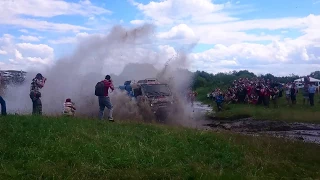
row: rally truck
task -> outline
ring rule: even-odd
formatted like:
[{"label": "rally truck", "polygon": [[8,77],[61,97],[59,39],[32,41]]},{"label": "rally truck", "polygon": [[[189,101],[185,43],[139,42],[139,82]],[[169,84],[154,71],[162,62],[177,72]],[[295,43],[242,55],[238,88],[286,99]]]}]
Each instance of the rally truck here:
[{"label": "rally truck", "polygon": [[[135,83],[131,83],[131,81],[126,81],[123,86],[118,87],[123,90],[127,91],[127,94],[135,99],[142,115],[143,115],[145,119],[151,118],[155,118],[159,122],[165,122],[169,115],[174,108],[174,98],[170,88],[168,84],[164,83],[160,83],[157,79],[153,79],[149,78],[151,79],[140,80]],[[154,117],[149,117],[152,115]]]}]

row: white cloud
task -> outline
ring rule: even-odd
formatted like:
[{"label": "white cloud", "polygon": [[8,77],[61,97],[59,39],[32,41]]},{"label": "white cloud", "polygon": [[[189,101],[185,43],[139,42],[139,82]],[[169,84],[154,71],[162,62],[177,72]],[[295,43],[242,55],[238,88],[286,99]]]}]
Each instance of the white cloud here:
[{"label": "white cloud", "polygon": [[[66,31],[70,31],[89,30],[89,28],[82,27],[80,26],[62,23],[57,23],[49,22],[44,20],[36,19],[40,17],[44,18],[48,18],[56,16],[67,15],[72,15],[91,16],[105,14],[109,14],[112,12],[105,9],[94,5],[88,0],[82,0],[78,3],[68,2],[60,0],[43,1],[41,0],[31,0],[27,1],[21,0],[6,0],[4,1],[0,1],[0,24],[11,25],[27,28],[41,30]],[[31,17],[33,18],[27,18],[23,16]]]},{"label": "white cloud", "polygon": [[0,55],[4,55],[8,53],[5,51],[0,49]]},{"label": "white cloud", "polygon": [[28,36],[22,35],[18,38],[24,41],[39,41],[41,40],[37,37],[33,36]]},{"label": "white cloud", "polygon": [[[218,4],[211,0],[162,0],[154,1],[144,4],[131,1],[142,14],[137,15],[130,23],[135,26],[150,22],[156,24],[161,32],[157,32],[156,36],[160,41],[142,45],[128,50],[132,53],[125,53],[120,50],[109,51],[116,54],[112,57],[120,57],[111,63],[126,63],[128,59],[138,63],[140,57],[150,56],[150,62],[171,58],[177,54],[172,45],[187,43],[211,44],[213,48],[203,52],[189,54],[193,62],[193,69],[206,70],[211,72],[245,68],[263,72],[278,70],[282,73],[290,73],[295,70],[288,68],[281,69],[277,68],[271,69],[277,65],[284,67],[305,67],[298,72],[310,70],[310,68],[306,68],[308,64],[312,65],[319,64],[320,56],[320,15],[311,14],[305,17],[289,17],[258,19],[242,19],[239,13],[243,13],[244,7],[240,2]],[[33,0],[26,2],[20,0],[10,1],[0,1],[0,10],[4,13],[0,14],[0,24],[11,25],[19,28],[21,33],[29,33],[18,37],[26,43],[16,43],[11,35],[3,35],[0,39],[0,51],[1,57],[7,56],[11,61],[11,65],[19,66],[39,64],[50,64],[54,57],[54,51],[49,45],[53,44],[74,44],[86,37],[90,37],[91,34],[86,33],[101,27],[106,28],[106,24],[119,24],[119,19],[115,20],[106,19],[103,15],[111,14],[108,10],[94,5],[89,1],[85,0],[75,3],[58,0],[47,1]],[[74,36],[67,37],[63,35],[56,39],[50,39],[48,46],[40,41],[36,43],[41,38],[36,34],[32,34],[34,29],[44,31],[57,31],[62,32],[73,31]],[[51,22],[48,18],[62,15],[77,15],[84,16],[84,25],[64,23]],[[293,32],[298,37],[289,37]],[[130,57],[133,53],[137,57]],[[160,51],[160,55],[155,52]],[[300,64],[296,66],[292,64]]]},{"label": "white cloud", "polygon": [[[281,72],[274,72],[271,68],[268,68],[267,64],[277,64],[283,68],[282,73],[284,72],[288,74],[293,73],[297,70],[286,68],[287,67],[293,67],[292,63],[293,64],[301,64],[305,65],[310,64],[317,64],[320,59],[320,48],[308,43],[302,44],[297,43],[297,39],[293,40],[279,41],[275,41],[269,44],[265,45],[254,43],[243,43],[233,44],[228,46],[220,44],[215,45],[212,49],[199,53],[194,53],[190,55],[194,62],[195,66],[199,67],[200,65],[204,67],[216,66],[231,70],[235,68],[243,67],[247,69],[254,69],[255,65],[256,67],[262,66],[268,70],[272,71],[277,74]],[[303,73],[308,74],[309,67],[304,69],[299,69],[299,74]],[[226,60],[230,60],[231,58],[233,62],[228,62],[231,64],[223,64]],[[261,69],[255,69],[255,73]],[[214,70],[207,69],[211,72]]]},{"label": "white cloud", "polygon": [[29,31],[25,29],[20,29],[19,31],[23,33],[28,33]]},{"label": "white cloud", "polygon": [[[299,18],[297,17],[290,17],[266,19],[240,20],[240,18],[232,16],[231,14],[235,15],[236,12],[246,7],[237,3],[233,4],[229,3],[221,4],[216,4],[209,0],[193,0],[189,1],[177,0],[166,0],[158,2],[151,2],[146,4],[138,3],[133,3],[143,14],[150,21],[154,22],[159,25],[168,25],[172,26],[172,29],[177,28],[181,24],[185,24],[194,32],[195,36],[199,37],[199,43],[210,44],[229,44],[245,42],[264,41],[274,41],[282,38],[283,34],[279,33],[277,35],[259,34],[245,32],[251,30],[282,30],[295,29],[302,30],[307,28],[316,27],[315,30],[318,30],[320,26],[320,16],[314,15],[312,14],[306,17]],[[169,34],[171,30],[168,32],[164,32],[160,34]]]},{"label": "white cloud", "polygon": [[184,39],[195,38],[195,35],[192,29],[185,24],[180,24],[176,26],[175,26],[172,28],[167,32],[159,33],[158,37],[160,38],[167,39]]},{"label": "white cloud", "polygon": [[[186,25],[193,32],[195,36],[199,37],[199,43],[208,44],[229,44],[245,42],[266,41],[272,41],[279,40],[283,37],[283,33],[279,33],[276,35],[269,35],[265,33],[260,33],[260,35],[247,33],[246,31],[251,30],[271,30],[292,29],[296,29],[301,30],[301,32],[309,35],[318,36],[317,33],[320,27],[320,15],[314,15],[312,14],[308,16],[303,18],[292,18],[270,19],[262,19],[254,20],[238,21],[207,25],[200,24],[196,24]],[[175,26],[168,32],[163,32],[160,34],[168,34],[172,33],[173,29],[179,29]]]},{"label": "white cloud", "polygon": [[69,2],[61,0],[52,0],[48,1],[36,0],[30,0],[26,1],[22,0],[5,0],[0,3],[1,4],[0,8],[1,12],[8,12],[7,16],[12,15],[24,15],[36,17],[43,17],[47,18],[62,15],[78,15],[87,16],[105,14],[109,14],[112,12],[105,9],[94,5],[88,0],[82,0],[78,3]]},{"label": "white cloud", "polygon": [[145,23],[147,21],[141,20],[133,20],[129,22],[132,24],[137,25],[141,25]]},{"label": "white cloud", "polygon": [[4,61],[1,66],[2,69],[6,68],[7,69],[23,69],[25,70],[29,68],[37,68],[50,65],[52,62],[54,58],[54,49],[49,46],[45,44],[18,43],[16,44],[14,40],[14,37],[8,34],[4,34],[0,39],[0,47],[2,47],[6,53],[4,55],[5,58],[1,58],[9,60],[8,62]]},{"label": "white cloud", "polygon": [[23,58],[22,55],[19,51],[15,49],[15,59],[20,60],[24,59]]},{"label": "white cloud", "polygon": [[44,57],[42,58],[49,57],[53,57],[54,55],[54,49],[51,47],[45,44],[39,44],[23,43],[19,43],[15,45],[17,46],[17,48],[24,54],[31,56]]},{"label": "white cloud", "polygon": [[[84,32],[76,34],[73,40],[83,40],[89,43],[89,45],[95,47],[90,47],[94,56],[96,55],[100,58],[105,59],[100,63],[109,63],[105,67],[107,71],[115,73],[121,72],[123,67],[129,62],[134,63],[143,62],[147,62],[157,65],[155,66],[163,65],[167,60],[176,54],[175,49],[168,45],[159,46],[151,44],[145,44],[143,43],[133,46],[129,43],[123,43],[123,46],[119,46],[115,43],[110,43],[114,45],[110,45],[101,40],[107,36],[99,34],[89,34]],[[5,57],[10,61],[6,62],[3,62],[3,66],[1,68],[19,69],[27,70],[31,68],[34,69],[42,69],[39,67],[48,67],[54,64],[54,49],[48,45],[44,44],[22,43],[15,43],[12,36],[11,43],[11,52]],[[83,63],[89,65],[92,63],[89,59],[90,55],[85,55],[89,60]],[[88,44],[85,43],[80,46],[86,49]],[[78,52],[77,56],[82,57]],[[84,71],[88,67],[84,66]],[[94,41],[98,41],[99,38],[99,42],[92,42]],[[133,42],[136,40],[129,40]],[[9,37],[11,35],[5,35]]]},{"label": "white cloud", "polygon": [[[299,65],[305,67],[309,64],[318,64],[320,59],[320,14],[311,14],[304,17],[289,17],[258,19],[252,19],[242,20],[240,14],[244,7],[240,2],[220,4],[216,4],[209,0],[190,1],[174,0],[165,0],[157,2],[152,1],[146,4],[132,2],[142,13],[147,21],[155,22],[162,31],[171,27],[167,32],[159,32],[158,37],[165,40],[186,39],[193,37],[199,38],[198,44],[210,44],[215,47],[203,52],[189,54],[193,61],[194,68],[206,70],[210,72],[223,71],[227,71],[243,68],[264,72],[269,69],[268,64],[274,65],[276,64],[287,67],[299,67]],[[300,32],[301,36],[288,38],[292,34],[287,32]],[[293,69],[284,68],[281,73],[295,73]],[[299,69],[299,73],[309,73],[310,68]],[[264,69],[256,69],[253,67],[263,67]],[[280,72],[274,72],[278,75]],[[296,66],[293,64],[300,64]]]},{"label": "white cloud", "polygon": [[235,20],[224,13],[220,13],[220,11],[230,6],[230,3],[222,4],[214,4],[209,0],[191,0],[187,1],[181,0],[163,0],[165,1],[156,2],[152,1],[147,4],[138,3],[134,2],[132,3],[147,17],[145,18],[150,18],[155,21],[156,24],[172,24],[175,22],[185,20],[191,16],[191,21],[202,21],[202,17],[209,17],[206,15],[211,15],[211,17],[217,17],[215,18],[205,18],[204,22],[219,22],[222,20],[226,21],[231,20]]},{"label": "white cloud", "polygon": [[320,0],[313,0],[313,4],[319,4],[320,2]]},{"label": "white cloud", "polygon": [[83,33],[77,33],[76,36],[70,37],[64,37],[59,39],[53,40],[49,40],[49,43],[54,44],[72,44],[76,43],[81,40],[89,36],[89,34],[85,32],[81,32]]},{"label": "white cloud", "polygon": [[177,54],[176,50],[172,47],[168,45],[159,45],[158,48],[160,51],[160,53],[165,55],[166,57],[163,59],[169,59],[175,57]]},{"label": "white cloud", "polygon": [[1,19],[1,15],[0,18],[0,24],[12,25],[19,26],[27,28],[34,29],[42,31],[48,30],[49,31],[56,31],[61,32],[72,31],[76,32],[82,30],[90,30],[90,28],[82,27],[83,26],[74,25],[63,23],[53,23],[46,21],[34,19],[26,18],[22,18],[12,17],[8,19]]}]

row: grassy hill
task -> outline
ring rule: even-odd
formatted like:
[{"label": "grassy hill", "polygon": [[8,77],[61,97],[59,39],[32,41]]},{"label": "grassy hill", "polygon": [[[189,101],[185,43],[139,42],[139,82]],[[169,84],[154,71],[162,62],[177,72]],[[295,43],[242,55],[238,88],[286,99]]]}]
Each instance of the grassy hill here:
[{"label": "grassy hill", "polygon": [[320,178],[320,146],[263,137],[251,137],[222,133],[214,133],[175,127],[168,127],[157,125],[150,125],[134,123],[118,123],[100,122],[93,120],[46,117],[14,116],[0,117],[0,179],[110,179],[249,179],[279,179],[283,177],[290,179],[310,178],[315,179]]}]

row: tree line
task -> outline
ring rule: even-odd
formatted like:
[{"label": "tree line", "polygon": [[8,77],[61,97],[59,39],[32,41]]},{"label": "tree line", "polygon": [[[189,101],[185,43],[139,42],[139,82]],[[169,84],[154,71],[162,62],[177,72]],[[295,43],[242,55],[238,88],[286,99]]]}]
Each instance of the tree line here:
[{"label": "tree line", "polygon": [[[209,89],[219,88],[224,89],[230,86],[234,80],[236,80],[240,78],[263,78],[272,80],[276,82],[283,83],[293,82],[295,80],[302,77],[294,74],[291,74],[287,76],[276,76],[270,73],[262,75],[257,75],[252,72],[250,72],[247,70],[242,70],[240,71],[233,71],[225,73],[220,73],[214,74],[208,73],[204,71],[196,71],[194,74],[193,89],[198,90],[196,89],[203,88]],[[312,78],[320,79],[320,71],[316,71],[309,74]]]}]

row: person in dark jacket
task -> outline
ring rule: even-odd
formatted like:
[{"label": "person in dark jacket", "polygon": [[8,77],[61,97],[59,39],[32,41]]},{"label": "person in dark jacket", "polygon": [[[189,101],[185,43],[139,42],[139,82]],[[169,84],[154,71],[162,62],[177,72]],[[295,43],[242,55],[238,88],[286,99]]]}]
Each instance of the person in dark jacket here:
[{"label": "person in dark jacket", "polygon": [[2,96],[0,96],[0,100],[1,110],[1,115],[5,116],[6,114],[7,116],[6,107],[6,103],[4,99],[3,100]]},{"label": "person in dark jacket", "polygon": [[113,110],[113,106],[110,100],[109,95],[109,89],[114,90],[114,86],[112,81],[110,75],[106,75],[105,79],[102,81],[104,84],[104,95],[98,97],[99,103],[99,119],[102,120],[104,116],[104,111],[106,106],[109,111],[109,115],[108,117],[109,121],[113,121],[113,115],[112,117]]},{"label": "person in dark jacket", "polygon": [[221,111],[222,109],[222,105],[224,101],[224,98],[222,93],[220,92],[216,97],[215,101],[216,101],[218,111]]},{"label": "person in dark jacket", "polygon": [[4,79],[3,78],[1,72],[0,73],[0,101],[1,111],[1,115],[7,115],[6,108],[6,103],[4,99],[3,99],[1,95],[2,95],[4,87],[2,85]]},{"label": "person in dark jacket", "polygon": [[290,93],[292,105],[295,105],[296,104],[296,100],[297,90],[295,82],[294,84],[293,82],[290,89]]}]

